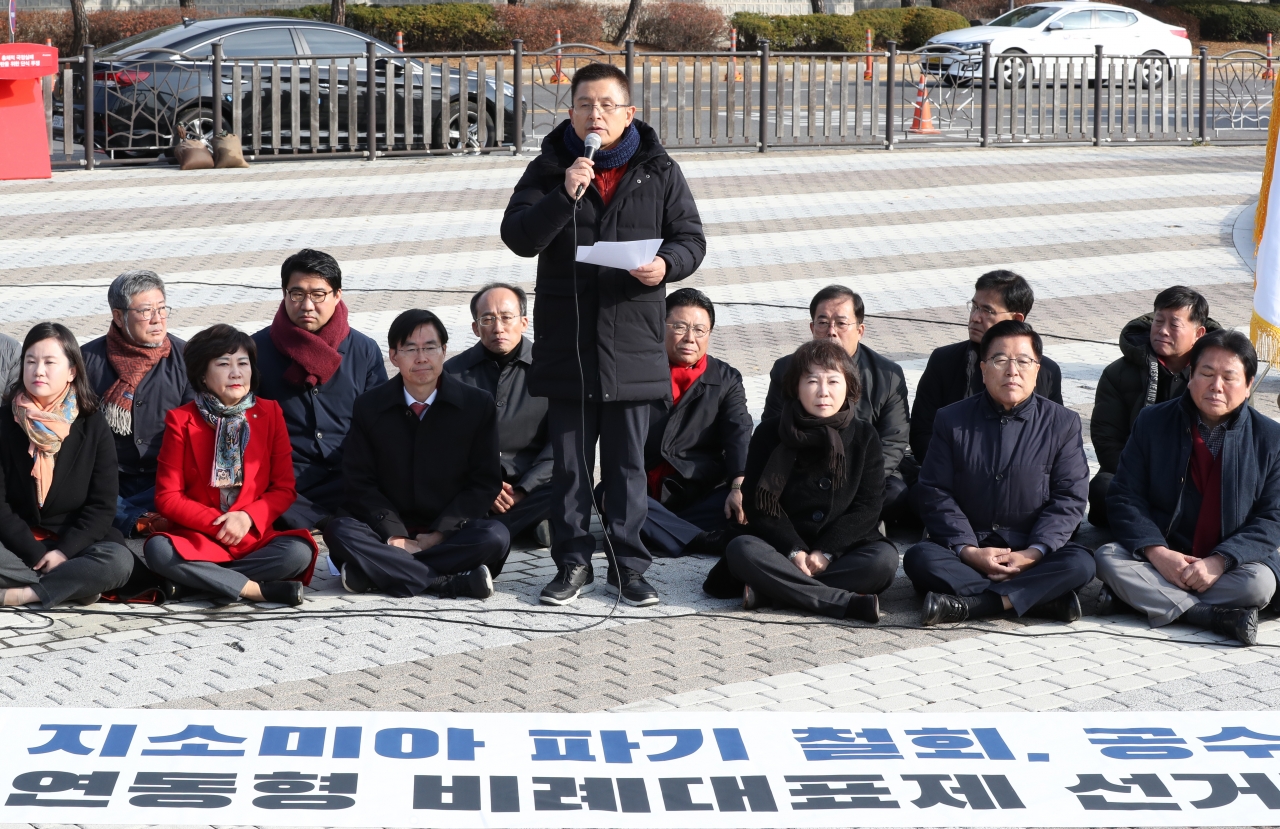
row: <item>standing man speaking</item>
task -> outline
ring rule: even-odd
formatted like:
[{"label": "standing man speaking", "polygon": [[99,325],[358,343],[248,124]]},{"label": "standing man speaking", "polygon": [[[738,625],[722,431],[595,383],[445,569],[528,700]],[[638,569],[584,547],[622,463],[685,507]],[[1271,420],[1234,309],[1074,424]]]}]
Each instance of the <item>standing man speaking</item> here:
[{"label": "standing man speaking", "polygon": [[[680,169],[662,147],[654,130],[636,119],[627,74],[610,64],[590,63],[576,72],[572,82],[570,118],[544,138],[541,155],[530,164],[516,187],[500,227],[504,243],[520,257],[538,256],[533,355],[529,384],[531,394],[549,398],[548,431],[554,454],[551,555],[559,570],[541,594],[541,602],[563,606],[593,588],[592,483],[596,441],[600,442],[605,530],[618,564],[610,567],[607,582],[629,605],[648,606],[659,602],[657,591],[642,577],[652,560],[639,535],[648,511],[643,449],[650,401],[671,398],[671,378],[664,349],[665,285],[692,275],[704,258],[706,243],[696,205]],[[656,258],[630,271],[575,262],[577,245],[661,238]],[[586,158],[585,140],[592,133],[601,141],[593,160]]]}]

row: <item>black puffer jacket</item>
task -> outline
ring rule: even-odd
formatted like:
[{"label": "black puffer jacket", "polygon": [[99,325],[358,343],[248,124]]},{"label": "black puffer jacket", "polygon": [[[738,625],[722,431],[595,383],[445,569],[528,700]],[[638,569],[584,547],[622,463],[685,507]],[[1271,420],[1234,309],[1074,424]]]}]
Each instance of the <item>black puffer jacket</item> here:
[{"label": "black puffer jacket", "polygon": [[[1155,314],[1147,314],[1130,321],[1121,332],[1119,346],[1123,356],[1106,367],[1097,385],[1090,425],[1090,435],[1102,471],[1115,474],[1121,455],[1139,413],[1147,406],[1178,398],[1186,387],[1188,372],[1175,376],[1163,366],[1150,349],[1150,332]],[[1209,318],[1205,323],[1206,332],[1219,329],[1221,325]]]},{"label": "black puffer jacket", "polygon": [[[654,130],[637,120],[641,143],[607,208],[593,186],[577,202],[577,237],[573,232],[575,203],[564,188],[565,171],[575,160],[563,143],[567,120],[543,140],[542,154],[528,165],[507,207],[501,227],[502,241],[520,257],[538,256],[533,357],[529,387],[534,396],[581,400],[584,382],[587,401],[600,402],[663,400],[670,398],[670,375],[663,344],[666,285],[686,278],[696,270],[705,255],[706,243],[696,205],[680,169],[663,149]],[[650,288],[622,270],[575,262],[576,247],[603,241],[634,241],[663,238],[658,254],[667,262],[665,282]]]}]

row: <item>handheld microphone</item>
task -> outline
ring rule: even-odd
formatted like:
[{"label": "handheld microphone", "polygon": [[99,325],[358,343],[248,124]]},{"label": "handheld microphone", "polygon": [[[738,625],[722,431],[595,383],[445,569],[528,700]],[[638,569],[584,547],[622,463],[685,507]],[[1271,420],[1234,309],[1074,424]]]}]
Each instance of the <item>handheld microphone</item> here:
[{"label": "handheld microphone", "polygon": [[[585,157],[589,160],[593,160],[595,154],[601,147],[601,140],[598,134],[593,132],[588,134],[584,140],[585,150]],[[585,184],[581,184],[577,189],[575,196],[575,200],[580,199],[585,190]]]}]

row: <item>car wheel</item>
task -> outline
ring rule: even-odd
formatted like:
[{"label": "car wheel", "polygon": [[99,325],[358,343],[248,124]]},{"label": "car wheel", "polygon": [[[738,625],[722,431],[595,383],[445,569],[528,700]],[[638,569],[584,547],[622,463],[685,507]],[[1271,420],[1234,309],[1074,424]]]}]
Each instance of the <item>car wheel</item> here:
[{"label": "car wheel", "polygon": [[173,141],[175,147],[179,140],[177,126],[182,126],[185,130],[188,138],[200,139],[210,146],[213,136],[213,127],[214,115],[211,109],[203,107],[188,109],[176,117]]},{"label": "car wheel", "polygon": [[[435,130],[436,145],[463,152],[476,150],[481,147],[477,114],[479,110],[476,101],[467,101],[466,128],[464,136],[463,131],[463,116],[458,106],[458,102],[454,101],[451,106],[450,116],[447,127],[442,129],[441,121],[437,118]],[[484,111],[486,134],[485,146],[490,147],[497,146],[499,141],[493,117],[486,107]]]},{"label": "car wheel", "polygon": [[1021,87],[1025,85],[1028,73],[1028,63],[1027,54],[1019,50],[1010,50],[1001,54],[998,66],[1004,85],[1008,87]]},{"label": "car wheel", "polygon": [[1165,55],[1157,51],[1148,51],[1141,56],[1141,63],[1140,67],[1142,88],[1161,88],[1168,68],[1168,61]]}]

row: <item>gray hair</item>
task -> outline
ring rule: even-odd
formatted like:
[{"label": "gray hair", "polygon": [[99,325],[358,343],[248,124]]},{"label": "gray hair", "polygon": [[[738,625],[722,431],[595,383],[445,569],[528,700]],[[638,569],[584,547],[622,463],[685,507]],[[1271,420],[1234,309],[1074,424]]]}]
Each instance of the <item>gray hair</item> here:
[{"label": "gray hair", "polygon": [[127,311],[134,296],[140,293],[155,289],[159,290],[168,297],[164,283],[158,274],[150,270],[133,270],[121,274],[114,279],[108,290],[108,303],[111,310]]}]

